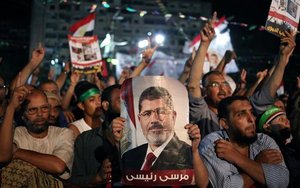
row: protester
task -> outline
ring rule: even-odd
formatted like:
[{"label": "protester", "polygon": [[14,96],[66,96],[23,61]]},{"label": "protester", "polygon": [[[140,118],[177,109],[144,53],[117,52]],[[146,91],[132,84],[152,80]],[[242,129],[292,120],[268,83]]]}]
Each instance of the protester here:
[{"label": "protester", "polygon": [[217,131],[209,134],[203,138],[200,144],[200,153],[208,170],[210,182],[213,187],[248,187],[255,186],[278,187],[287,187],[289,180],[289,172],[282,158],[282,155],[279,148],[272,138],[266,135],[260,133],[256,133],[255,117],[250,102],[246,97],[240,96],[233,96],[224,99],[219,103],[218,110],[219,121],[223,128],[223,130]]},{"label": "protester", "polygon": [[[2,186],[13,186],[13,180],[27,187],[31,187],[35,186],[40,187],[44,187],[52,184],[61,183],[58,178],[66,179],[70,177],[71,168],[73,157],[73,144],[74,142],[72,133],[69,129],[52,126],[49,126],[49,114],[50,108],[45,94],[41,91],[25,85],[26,86],[20,86],[15,89],[7,109],[2,126],[0,128],[0,162],[10,162],[9,165],[4,168],[2,174]],[[26,127],[20,126],[14,129],[12,125],[14,113],[20,105]],[[37,179],[37,182],[32,182],[31,179]]]},{"label": "protester", "polygon": [[102,103],[102,108],[105,115],[105,119],[102,126],[92,130],[85,132],[78,136],[75,143],[74,152],[74,160],[72,173],[71,182],[77,185],[97,185],[107,183],[107,178],[110,178],[110,174],[112,177],[112,185],[120,185],[121,174],[119,160],[119,154],[116,143],[112,134],[111,128],[110,128],[112,120],[120,116],[120,85],[116,84],[118,85],[113,85],[107,88],[103,91],[101,99]]},{"label": "protester", "polygon": [[102,113],[101,104],[101,93],[97,86],[87,81],[80,81],[82,82],[78,82],[75,88],[75,92],[77,99],[78,103],[77,106],[83,111],[84,115],[84,117],[68,125],[69,128],[73,130],[75,140],[79,134],[80,134],[85,131],[90,130],[94,128],[96,128],[102,125],[102,121],[101,116],[103,112]]},{"label": "protester", "polygon": [[286,115],[286,113],[283,109],[273,106],[266,110],[259,119],[258,130],[268,135],[274,139],[278,145],[283,155],[285,162],[290,173],[290,180],[289,187],[295,187],[295,188],[300,186],[299,180],[300,176],[300,156],[299,147],[296,140],[293,139],[291,132],[291,127],[290,122]]}]

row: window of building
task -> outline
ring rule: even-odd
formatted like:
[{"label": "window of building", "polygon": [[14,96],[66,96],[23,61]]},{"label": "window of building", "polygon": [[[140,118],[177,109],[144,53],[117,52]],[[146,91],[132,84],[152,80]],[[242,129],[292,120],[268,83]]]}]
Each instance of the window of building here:
[{"label": "window of building", "polygon": [[60,4],[59,5],[59,9],[62,10],[70,11],[71,9],[71,5],[70,4],[62,3]]}]

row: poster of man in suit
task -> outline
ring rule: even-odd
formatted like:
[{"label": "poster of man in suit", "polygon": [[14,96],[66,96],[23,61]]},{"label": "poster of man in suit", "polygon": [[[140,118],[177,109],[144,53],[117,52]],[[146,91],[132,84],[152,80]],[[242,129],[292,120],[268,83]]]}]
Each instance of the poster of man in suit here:
[{"label": "poster of man in suit", "polygon": [[172,185],[184,185],[191,184],[194,178],[193,173],[192,156],[190,142],[187,132],[184,127],[188,122],[188,99],[187,92],[184,86],[176,80],[167,77],[159,76],[147,76],[145,77],[137,77],[132,79],[126,80],[121,89],[121,116],[127,119],[124,130],[124,137],[121,141],[121,149],[122,157],[121,157],[123,173],[123,181],[125,184],[146,185]]}]

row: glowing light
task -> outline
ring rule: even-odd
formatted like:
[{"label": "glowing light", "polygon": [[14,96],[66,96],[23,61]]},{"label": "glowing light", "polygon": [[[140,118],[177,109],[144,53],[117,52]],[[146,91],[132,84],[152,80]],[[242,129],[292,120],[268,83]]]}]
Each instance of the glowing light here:
[{"label": "glowing light", "polygon": [[118,59],[111,59],[111,63],[114,65],[118,65],[119,63]]},{"label": "glowing light", "polygon": [[180,12],[179,15],[180,18],[185,18],[186,16]]},{"label": "glowing light", "polygon": [[145,39],[138,42],[138,47],[141,48],[146,48],[144,47],[148,46],[148,40]]},{"label": "glowing light", "polygon": [[51,65],[55,65],[55,61],[53,60],[51,60]]},{"label": "glowing light", "polygon": [[165,36],[161,34],[157,34],[155,37],[155,39],[156,43],[161,44],[164,42],[165,38]]},{"label": "glowing light", "polygon": [[141,16],[139,17],[142,17],[147,14],[147,11],[140,11],[139,15]]},{"label": "glowing light", "polygon": [[110,6],[106,1],[102,1],[102,6],[105,8],[110,8]]},{"label": "glowing light", "polygon": [[136,12],[136,10],[132,8],[128,7],[126,7],[126,10],[129,12]]}]

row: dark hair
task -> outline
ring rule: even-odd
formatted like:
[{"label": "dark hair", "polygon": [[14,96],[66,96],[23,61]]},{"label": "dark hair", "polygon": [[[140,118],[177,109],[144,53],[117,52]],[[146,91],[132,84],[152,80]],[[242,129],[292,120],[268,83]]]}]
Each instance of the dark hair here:
[{"label": "dark hair", "polygon": [[113,102],[111,100],[111,93],[116,89],[120,89],[121,87],[121,85],[119,84],[115,84],[113,85],[108,87],[103,90],[101,98],[101,101],[108,101],[109,103]]},{"label": "dark hair", "polygon": [[223,75],[221,72],[217,71],[211,71],[203,75],[202,80],[202,86],[205,88],[209,83],[208,82],[208,78],[212,75],[224,76]]},{"label": "dark hair", "polygon": [[74,92],[76,96],[77,100],[79,100],[80,96],[87,91],[92,88],[99,89],[96,85],[91,83],[87,81],[81,81],[77,83],[75,87]]},{"label": "dark hair", "polygon": [[223,118],[227,119],[229,118],[229,114],[230,112],[228,107],[234,102],[238,100],[245,101],[243,100],[249,101],[249,99],[247,97],[243,96],[232,96],[225,98],[221,100],[218,106],[218,115],[219,119]]},{"label": "dark hair", "polygon": [[150,87],[144,90],[140,96],[139,101],[139,112],[141,112],[142,107],[141,105],[142,101],[147,100],[163,99],[168,107],[173,110],[173,104],[172,97],[168,91],[168,90],[162,87],[157,87],[152,86],[154,87]]},{"label": "dark hair", "polygon": [[55,81],[51,80],[47,80],[45,81],[44,81],[40,83],[38,88],[40,89],[42,85],[47,84],[53,84],[57,86],[58,87],[57,83]]}]

